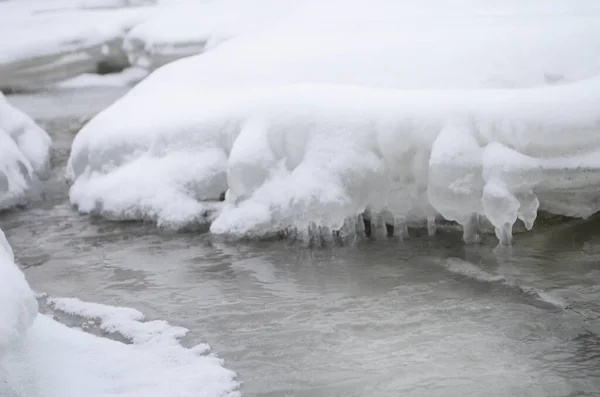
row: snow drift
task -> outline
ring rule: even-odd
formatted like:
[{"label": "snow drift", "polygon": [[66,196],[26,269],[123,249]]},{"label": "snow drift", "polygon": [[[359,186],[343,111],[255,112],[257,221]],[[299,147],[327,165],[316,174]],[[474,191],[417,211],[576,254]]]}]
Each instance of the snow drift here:
[{"label": "snow drift", "polygon": [[110,336],[114,334],[128,343],[98,337],[78,329],[69,328],[45,315],[39,315],[37,302],[22,273],[15,264],[12,252],[3,234],[0,230],[0,395],[15,397],[74,397],[83,396],[162,397],[166,395],[186,397],[240,397],[234,373],[222,367],[222,360],[209,353],[209,345],[202,344],[186,350],[177,340],[186,334],[187,329],[171,326],[163,321],[146,321],[143,315],[136,310],[81,302],[76,299],[49,299],[45,302],[58,316],[84,319],[83,327]]},{"label": "snow drift", "polygon": [[48,175],[50,163],[51,139],[48,134],[24,113],[10,105],[0,92],[0,210],[5,209],[13,205],[23,202],[26,194],[36,179],[43,178]]},{"label": "snow drift", "polygon": [[[441,6],[435,14],[428,8],[381,0],[377,6],[355,1],[344,8],[332,1],[306,5],[304,11],[256,34],[232,39],[207,53],[165,66],[88,124],[75,139],[66,174],[73,182],[69,198],[83,212],[96,212],[115,219],[150,219],[167,226],[180,227],[199,221],[212,221],[211,231],[231,235],[263,235],[279,230],[340,230],[353,235],[356,217],[364,212],[381,226],[385,222],[402,230],[407,223],[428,221],[432,233],[436,216],[456,221],[464,227],[466,240],[476,240],[478,218],[484,217],[493,225],[500,240],[507,245],[517,218],[530,229],[540,209],[556,214],[585,218],[599,210],[600,100],[600,15],[591,2],[563,2],[529,3],[524,8],[515,2],[500,3],[488,15],[470,1],[457,21],[455,11]],[[215,201],[227,191],[222,209]]]}]

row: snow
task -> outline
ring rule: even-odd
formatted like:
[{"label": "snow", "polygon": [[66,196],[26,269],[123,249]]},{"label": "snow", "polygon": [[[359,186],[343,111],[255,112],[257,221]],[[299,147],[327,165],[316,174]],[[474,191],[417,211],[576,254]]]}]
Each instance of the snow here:
[{"label": "snow", "polygon": [[15,264],[11,248],[0,229],[0,395],[10,397],[105,397],[109,396],[132,397],[161,397],[166,396],[191,397],[239,397],[238,384],[235,380],[235,374],[222,366],[223,361],[211,353],[209,345],[201,344],[188,349],[178,342],[188,332],[184,328],[172,326],[163,321],[149,321],[137,310],[83,302],[74,298],[49,298],[46,303],[59,317],[70,316],[86,319],[82,327],[91,331],[98,330],[104,335],[121,337],[125,342],[96,336],[80,329],[70,328],[45,315],[38,314],[37,302],[23,274]]},{"label": "snow", "polygon": [[[512,229],[518,218],[529,229],[540,211],[585,218],[599,210],[600,100],[600,10],[596,2],[480,2],[458,1],[434,8],[409,2],[371,1],[331,2],[301,2],[301,7],[263,29],[231,39],[201,55],[183,59],[158,69],[129,93],[86,125],[74,140],[66,174],[73,182],[69,199],[81,211],[98,213],[113,219],[147,219],[167,227],[181,227],[200,222],[211,222],[212,233],[240,236],[260,236],[281,230],[316,231],[328,237],[332,229],[353,236],[358,215],[374,220],[377,228],[388,222],[399,235],[407,223],[428,222],[431,234],[435,232],[434,220],[440,216],[463,225],[465,241],[477,241],[479,218],[491,222],[502,244],[510,244]],[[217,200],[226,191],[224,204]]]},{"label": "snow", "polygon": [[[13,253],[5,237],[4,233],[0,229],[0,366],[10,348],[21,343],[26,331],[32,324],[37,314],[37,303],[29,286],[22,273],[15,264]],[[2,387],[2,382],[0,382],[0,391]]]},{"label": "snow", "polygon": [[27,192],[31,188],[34,181],[47,175],[50,167],[51,139],[47,133],[25,114],[9,104],[5,97],[0,92],[0,210],[10,207],[23,201]]}]

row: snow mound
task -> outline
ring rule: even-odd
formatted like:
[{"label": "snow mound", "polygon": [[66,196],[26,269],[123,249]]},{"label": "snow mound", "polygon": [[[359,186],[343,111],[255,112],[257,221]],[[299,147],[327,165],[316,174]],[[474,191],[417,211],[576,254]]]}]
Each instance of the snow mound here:
[{"label": "snow mound", "polygon": [[48,134],[24,113],[10,105],[4,96],[0,92],[0,211],[21,202],[34,180],[46,177],[49,171],[51,148],[51,139]]},{"label": "snow mound", "polygon": [[[599,210],[600,156],[600,14],[592,2],[579,1],[566,8],[560,1],[521,7],[517,2],[500,2],[487,14],[473,4],[456,20],[455,10],[442,7],[434,13],[428,8],[392,2],[353,2],[345,8],[335,1],[306,4],[299,12],[260,32],[230,40],[210,51],[160,68],[123,98],[88,123],[74,140],[66,174],[73,182],[69,199],[83,212],[96,212],[115,219],[150,219],[166,226],[180,227],[200,221],[212,221],[211,232],[239,236],[257,236],[288,229],[316,231],[330,236],[333,229],[352,235],[359,215],[380,229],[386,222],[400,234],[408,222],[428,222],[431,234],[438,216],[461,223],[467,241],[477,241],[478,222],[481,217],[492,223],[502,244],[510,244],[512,228],[517,219],[531,229],[539,209],[566,216],[587,217]],[[224,204],[215,202],[226,191]]]},{"label": "snow mound", "polygon": [[39,315],[30,330],[27,339],[20,346],[11,346],[4,360],[0,360],[0,374],[4,380],[0,385],[0,394],[18,397],[75,397],[84,395],[94,397],[114,396],[129,397],[177,396],[186,397],[239,397],[238,385],[235,379],[235,374],[222,366],[222,360],[209,353],[210,347],[204,343],[187,350],[177,342],[188,330],[172,326],[162,321],[143,322],[144,316],[136,310],[82,302],[72,298],[48,299],[48,303],[57,314],[78,316],[86,319],[82,328],[90,330],[99,329],[101,333],[124,337],[129,343],[98,337],[78,329],[70,328],[44,315]]},{"label": "snow mound", "polygon": [[[38,306],[33,294],[23,274],[15,264],[13,253],[10,246],[6,240],[4,233],[0,229],[0,364],[10,348],[20,344],[28,328],[32,325],[37,314]],[[2,387],[0,381],[0,391]]]}]

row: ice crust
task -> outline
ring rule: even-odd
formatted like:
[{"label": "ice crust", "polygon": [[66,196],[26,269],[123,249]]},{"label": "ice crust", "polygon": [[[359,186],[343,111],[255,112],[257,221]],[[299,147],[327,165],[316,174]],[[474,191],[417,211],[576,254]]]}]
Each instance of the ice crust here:
[{"label": "ice crust", "polygon": [[209,345],[201,344],[188,349],[179,344],[179,339],[187,333],[187,329],[170,325],[164,321],[147,321],[142,313],[133,309],[83,302],[74,298],[50,298],[45,302],[58,315],[75,317],[85,320],[84,326],[90,330],[99,329],[103,335],[116,335],[127,343],[95,336],[80,329],[70,328],[45,315],[38,314],[38,304],[23,274],[15,264],[11,248],[0,229],[0,395],[10,397],[105,397],[109,396],[132,397],[239,397],[238,384],[235,379],[235,373],[224,368],[222,360],[211,353]]},{"label": "ice crust", "polygon": [[[207,221],[213,233],[241,236],[259,236],[282,230],[318,231],[327,236],[334,229],[353,236],[358,215],[373,222],[378,234],[387,222],[400,236],[408,222],[427,223],[431,234],[435,233],[435,219],[441,216],[463,225],[465,241],[476,241],[479,218],[491,222],[502,244],[510,244],[512,227],[519,218],[530,229],[539,211],[584,218],[599,210],[600,150],[600,14],[594,2],[496,2],[497,8],[480,8],[475,2],[459,2],[464,13],[457,15],[452,7],[431,9],[402,2],[348,2],[303,3],[303,8],[266,29],[228,40],[207,53],[165,65],[85,126],[74,142],[66,173],[73,182],[69,199],[83,212],[96,212],[114,219],[148,219],[172,228]],[[224,204],[215,201],[226,191]]]},{"label": "ice crust", "polygon": [[51,139],[48,134],[24,113],[9,104],[5,97],[0,92],[0,210],[22,203],[35,181],[48,175],[50,165]]}]

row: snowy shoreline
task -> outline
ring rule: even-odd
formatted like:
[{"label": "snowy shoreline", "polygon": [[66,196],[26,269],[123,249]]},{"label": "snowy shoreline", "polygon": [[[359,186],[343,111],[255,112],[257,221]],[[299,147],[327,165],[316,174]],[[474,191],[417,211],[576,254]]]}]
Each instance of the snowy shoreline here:
[{"label": "snowy shoreline", "polygon": [[125,397],[173,396],[240,397],[234,373],[224,368],[222,360],[210,353],[210,346],[203,344],[187,349],[180,345],[179,340],[188,330],[170,325],[164,321],[146,321],[143,314],[133,309],[83,302],[72,298],[47,298],[42,301],[56,313],[84,318],[83,328],[99,328],[103,334],[119,334],[124,342],[96,336],[81,329],[67,327],[49,316],[37,313],[38,304],[23,274],[14,262],[13,252],[0,229],[0,395],[8,397],[66,397],[119,395]]}]

